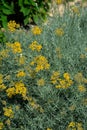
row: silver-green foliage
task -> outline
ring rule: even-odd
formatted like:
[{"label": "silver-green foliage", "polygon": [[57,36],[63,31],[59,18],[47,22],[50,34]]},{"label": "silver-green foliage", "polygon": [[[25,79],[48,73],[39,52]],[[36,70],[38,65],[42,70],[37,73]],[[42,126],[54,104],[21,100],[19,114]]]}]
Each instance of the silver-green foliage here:
[{"label": "silver-green foliage", "polygon": [[[30,51],[27,47],[31,42],[36,40],[39,44],[40,42],[43,47],[43,49],[39,53],[47,58],[51,66],[49,71],[43,71],[36,75],[36,77],[32,79],[27,79],[27,78],[24,80],[26,85],[29,90],[29,93],[37,102],[44,110],[43,114],[34,109],[25,102],[24,103],[20,110],[16,113],[14,118],[12,119],[12,123],[10,127],[9,126],[9,130],[15,130],[13,129],[20,130],[46,130],[47,127],[51,128],[54,130],[66,130],[66,128],[71,121],[79,122],[80,124],[80,121],[83,125],[84,130],[87,130],[87,105],[82,105],[81,103],[82,99],[83,99],[87,98],[87,90],[86,91],[85,93],[79,93],[77,90],[77,84],[74,79],[74,75],[79,72],[81,72],[86,79],[87,77],[87,52],[85,52],[85,50],[87,46],[87,29],[86,31],[84,26],[83,28],[82,22],[86,19],[82,19],[87,15],[87,13],[85,10],[81,10],[80,16],[69,13],[71,12],[66,11],[62,18],[58,15],[52,18],[48,18],[48,22],[47,25],[42,25],[42,30],[43,28],[42,34],[39,36],[35,36],[29,31],[24,30],[22,33],[18,32],[18,31],[12,34],[7,32],[6,35],[11,43],[13,41],[18,41],[21,43],[24,50],[24,54],[27,58],[26,64],[32,60],[29,59],[31,59],[37,55],[38,55],[38,53]],[[71,78],[74,82],[72,86],[67,89],[63,90],[56,89],[50,82],[49,84],[50,77],[52,73],[52,71],[58,71],[56,70],[60,71],[61,75],[61,77],[63,73],[68,72],[71,76]],[[3,65],[4,69],[2,67],[2,72],[3,74],[7,73],[4,68],[7,68],[7,64],[8,64],[8,68],[7,70],[9,74],[9,65],[12,72],[15,73],[16,69],[20,69],[15,67],[13,64],[13,60],[9,61],[9,59],[8,59],[6,64]],[[46,82],[45,86],[39,88],[36,84],[36,80],[41,77],[45,77]],[[55,29],[62,27],[64,31],[64,35],[61,37],[55,35]],[[55,49],[57,48],[60,47],[62,56],[62,58],[57,57]],[[69,110],[70,105],[76,105],[76,107],[74,111]],[[82,59],[80,57],[81,54],[85,54],[86,57]],[[87,82],[85,85],[86,89],[87,89]],[[11,101],[11,105],[15,106]],[[83,23],[86,27],[86,23],[83,22]],[[13,75],[12,79],[13,77],[14,79],[14,73]],[[49,102],[49,100],[51,101],[53,102]],[[7,130],[8,128],[4,129]],[[84,17],[83,16],[84,13]]]}]

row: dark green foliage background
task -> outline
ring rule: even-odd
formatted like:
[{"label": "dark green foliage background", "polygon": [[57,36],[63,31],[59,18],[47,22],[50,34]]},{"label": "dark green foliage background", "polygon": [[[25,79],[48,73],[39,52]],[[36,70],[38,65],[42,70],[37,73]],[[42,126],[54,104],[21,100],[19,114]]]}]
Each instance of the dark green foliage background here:
[{"label": "dark green foliage background", "polygon": [[14,20],[19,23],[23,25],[27,25],[27,24],[32,22],[36,24],[37,22],[46,18],[47,12],[49,10],[50,6],[51,0],[35,0],[37,1],[31,0],[10,0],[12,1],[8,0],[1,0],[0,5],[0,22],[1,26],[6,27],[8,21],[10,20]]}]

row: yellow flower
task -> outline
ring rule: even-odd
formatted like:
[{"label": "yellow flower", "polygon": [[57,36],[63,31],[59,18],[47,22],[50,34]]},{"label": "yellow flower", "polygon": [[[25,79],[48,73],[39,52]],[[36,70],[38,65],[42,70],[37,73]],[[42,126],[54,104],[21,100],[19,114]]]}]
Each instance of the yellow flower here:
[{"label": "yellow flower", "polygon": [[69,124],[67,130],[72,130],[70,129],[75,130],[84,130],[82,126],[82,123],[73,122],[69,122],[71,123]]},{"label": "yellow flower", "polygon": [[16,110],[17,112],[20,108],[20,106],[16,105]]},{"label": "yellow flower", "polygon": [[19,42],[14,42],[12,45],[12,49],[13,53],[21,53],[22,52],[21,45]]},{"label": "yellow flower", "polygon": [[41,65],[37,65],[35,69],[36,72],[40,72],[39,71],[44,69],[45,68]]},{"label": "yellow flower", "polygon": [[33,100],[32,97],[28,97],[28,101],[32,101]]},{"label": "yellow flower", "polygon": [[33,30],[31,30],[34,35],[38,35],[41,34],[42,30],[40,27],[36,26],[31,29]]},{"label": "yellow flower", "polygon": [[67,88],[68,87],[66,81],[61,79],[59,82],[62,88]]},{"label": "yellow flower", "polygon": [[70,78],[70,77],[69,73],[64,73],[63,76],[65,79],[65,80],[69,80]]},{"label": "yellow flower", "polygon": [[50,66],[47,60],[44,56],[40,55],[34,58],[34,64],[36,64],[35,72],[36,71],[37,72],[41,70],[48,69],[49,69]]},{"label": "yellow flower", "polygon": [[9,127],[11,123],[10,119],[8,119],[5,121],[5,125],[6,123]]},{"label": "yellow flower", "polygon": [[72,6],[72,11],[79,16],[80,14],[79,8],[75,6],[73,8]]},{"label": "yellow flower", "polygon": [[60,36],[64,35],[64,31],[63,28],[58,28],[55,30],[55,34],[59,36]]},{"label": "yellow flower", "polygon": [[85,92],[86,90],[86,89],[83,85],[79,85],[78,88],[79,91],[81,92]]},{"label": "yellow flower", "polygon": [[34,109],[36,106],[36,102],[35,101],[31,101],[30,104]]},{"label": "yellow flower", "polygon": [[85,48],[86,53],[87,52],[87,48]]},{"label": "yellow flower", "polygon": [[74,78],[77,83],[82,83],[83,81],[83,77],[82,73],[78,72],[80,73],[75,74]]},{"label": "yellow flower", "polygon": [[70,122],[68,126],[70,128],[71,127],[75,127],[76,125],[76,123],[74,122]]},{"label": "yellow flower", "polygon": [[43,48],[42,47],[40,44],[39,45],[37,41],[33,41],[35,42],[31,42],[33,43],[29,45],[29,47],[32,51],[36,50],[39,51]]},{"label": "yellow flower", "polygon": [[87,105],[87,98],[86,98],[82,100],[83,105]]},{"label": "yellow flower", "polygon": [[47,130],[53,130],[51,128],[47,128]]},{"label": "yellow flower", "polygon": [[7,58],[8,56],[8,50],[6,49],[4,49],[0,51],[0,56],[3,58]]},{"label": "yellow flower", "polygon": [[12,47],[12,43],[8,42],[7,41],[6,46],[7,49]]},{"label": "yellow flower", "polygon": [[57,85],[56,84],[55,88],[59,89],[63,87],[61,85]]},{"label": "yellow flower", "polygon": [[86,55],[85,54],[81,54],[80,57],[81,59],[85,59],[86,57]]},{"label": "yellow flower", "polygon": [[77,123],[77,129],[80,130],[84,130],[82,126],[82,123]]},{"label": "yellow flower", "polygon": [[10,118],[13,118],[14,117],[14,113],[11,107],[5,107],[3,108],[4,112],[4,116],[6,116]]},{"label": "yellow flower", "polygon": [[4,126],[3,122],[0,122],[0,130],[3,130]]},{"label": "yellow flower", "polygon": [[2,100],[2,104],[5,105],[7,104],[5,100]]},{"label": "yellow flower", "polygon": [[37,83],[38,86],[44,86],[45,83],[44,78],[43,80],[42,78],[38,80]]},{"label": "yellow flower", "polygon": [[25,83],[20,82],[16,82],[15,85],[15,93],[17,94],[21,94],[23,96],[21,97],[26,97],[27,90],[24,84]]},{"label": "yellow flower", "polygon": [[17,29],[15,28],[19,28],[21,26],[19,24],[15,24],[17,23],[13,20],[14,21],[10,20],[7,25],[8,26],[8,30],[12,32],[13,32]]},{"label": "yellow flower", "polygon": [[17,22],[15,27],[17,28],[20,28],[20,24],[17,24]]},{"label": "yellow flower", "polygon": [[61,0],[56,0],[57,5],[58,4],[62,4],[63,1]]},{"label": "yellow flower", "polygon": [[0,84],[0,90],[2,90],[6,89],[6,86],[4,84]]},{"label": "yellow flower", "polygon": [[59,79],[59,77],[60,73],[56,71],[54,71],[51,77],[51,82],[54,84],[56,84],[58,79]]},{"label": "yellow flower", "polygon": [[10,80],[11,79],[11,75],[6,75],[4,79],[5,80]]},{"label": "yellow flower", "polygon": [[24,71],[20,71],[17,73],[17,77],[24,77],[26,75]]},{"label": "yellow flower", "polygon": [[44,66],[44,69],[49,69],[50,68],[50,64],[46,63]]},{"label": "yellow flower", "polygon": [[6,90],[6,92],[8,97],[11,98],[14,94],[15,96],[15,88],[13,87],[9,88]]},{"label": "yellow flower", "polygon": [[69,108],[70,111],[74,111],[76,107],[75,105],[71,105]]}]

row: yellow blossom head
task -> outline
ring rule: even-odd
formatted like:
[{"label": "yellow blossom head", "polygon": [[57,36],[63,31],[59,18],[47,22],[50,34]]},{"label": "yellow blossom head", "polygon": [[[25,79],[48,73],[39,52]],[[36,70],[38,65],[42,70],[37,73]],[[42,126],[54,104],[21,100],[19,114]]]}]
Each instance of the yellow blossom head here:
[{"label": "yellow blossom head", "polygon": [[26,75],[24,71],[20,71],[17,73],[17,77],[24,77]]},{"label": "yellow blossom head", "polygon": [[47,128],[47,130],[53,130],[51,128]]},{"label": "yellow blossom head", "polygon": [[65,79],[65,80],[69,80],[70,78],[70,74],[68,73],[64,73],[63,76]]},{"label": "yellow blossom head", "polygon": [[42,48],[42,47],[37,41],[33,41],[35,42],[31,42],[33,43],[29,45],[29,47],[33,52],[35,50],[39,52]]},{"label": "yellow blossom head", "polygon": [[56,0],[56,2],[58,5],[63,3],[63,0]]},{"label": "yellow blossom head", "polygon": [[13,20],[10,20],[7,25],[9,31],[13,32],[17,29],[15,28],[19,28],[21,26],[14,21],[16,20],[11,21]]},{"label": "yellow blossom head", "polygon": [[42,31],[42,29],[40,27],[36,26],[31,29],[33,30],[31,30],[34,35],[40,35]]},{"label": "yellow blossom head", "polygon": [[15,96],[15,88],[13,87],[9,88],[6,90],[6,92],[8,97],[11,98],[14,94]]},{"label": "yellow blossom head", "polygon": [[85,92],[86,90],[86,89],[83,85],[79,85],[78,87],[78,91],[81,92]]},{"label": "yellow blossom head", "polygon": [[11,118],[15,117],[14,116],[14,113],[12,109],[12,107],[5,107],[3,108],[4,112],[4,116]]},{"label": "yellow blossom head", "polygon": [[38,86],[44,86],[45,82],[43,78],[42,78],[38,80],[37,83]]},{"label": "yellow blossom head", "polygon": [[55,34],[59,36],[63,36],[64,35],[64,31],[63,28],[58,28],[55,30]]},{"label": "yellow blossom head", "polygon": [[0,130],[3,130],[4,126],[3,122],[0,122]]},{"label": "yellow blossom head", "polygon": [[21,43],[19,42],[14,42],[11,47],[14,54],[15,53],[21,53],[22,52]]}]

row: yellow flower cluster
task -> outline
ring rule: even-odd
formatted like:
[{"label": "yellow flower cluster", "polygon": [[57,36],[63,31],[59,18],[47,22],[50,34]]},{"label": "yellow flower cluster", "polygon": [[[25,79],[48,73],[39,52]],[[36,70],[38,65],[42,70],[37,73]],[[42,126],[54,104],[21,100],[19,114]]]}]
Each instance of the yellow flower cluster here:
[{"label": "yellow flower cluster", "polygon": [[44,86],[45,82],[43,78],[42,78],[38,80],[37,83],[38,86]]},{"label": "yellow flower cluster", "polygon": [[6,49],[4,49],[0,51],[0,57],[5,58],[9,57],[8,56],[8,50]]},{"label": "yellow flower cluster", "polygon": [[4,126],[3,122],[0,122],[0,130],[3,130]]},{"label": "yellow flower cluster", "polygon": [[75,74],[74,78],[76,82],[80,84],[87,83],[87,79],[83,76],[83,74],[79,72],[80,73]]},{"label": "yellow flower cluster", "polygon": [[51,128],[47,128],[47,130],[53,130]]},{"label": "yellow flower cluster", "polygon": [[55,34],[59,36],[63,36],[64,35],[64,31],[63,28],[58,28],[55,30]]},{"label": "yellow flower cluster", "polygon": [[56,0],[56,2],[58,5],[63,3],[63,0]]},{"label": "yellow flower cluster", "polygon": [[81,85],[78,86],[78,91],[81,92],[86,92],[86,90],[85,86]]},{"label": "yellow flower cluster", "polygon": [[0,84],[0,90],[2,90],[6,89],[6,86],[4,84]]},{"label": "yellow flower cluster", "polygon": [[6,45],[7,49],[11,48],[14,54],[17,53],[21,53],[22,52],[21,43],[19,42],[15,42],[13,43],[6,43]]},{"label": "yellow flower cluster", "polygon": [[85,92],[86,90],[85,86],[82,84],[87,83],[87,79],[83,76],[83,74],[79,72],[80,73],[75,74],[74,78],[77,83],[78,87],[77,88],[79,92]]},{"label": "yellow flower cluster", "polygon": [[17,28],[21,27],[19,26],[21,25],[17,24],[14,20],[12,21],[13,20],[9,21],[7,25],[9,30],[9,31],[14,32],[16,29]]},{"label": "yellow flower cluster", "polygon": [[56,71],[54,71],[51,77],[51,82],[52,84],[56,84],[59,79],[59,77],[60,73]]},{"label": "yellow flower cluster", "polygon": [[3,76],[4,75],[0,74],[0,91],[4,90],[5,88],[6,90],[6,87],[3,83]]},{"label": "yellow flower cluster", "polygon": [[32,51],[37,50],[39,52],[42,48],[42,47],[37,41],[33,41],[35,42],[31,42],[33,43],[29,45],[29,47]]},{"label": "yellow flower cluster", "polygon": [[13,113],[12,107],[5,107],[3,108],[4,114],[4,116],[11,118],[15,117],[14,116],[14,111]]},{"label": "yellow flower cluster", "polygon": [[11,122],[10,119],[7,119],[5,122],[6,125],[10,126]]},{"label": "yellow flower cluster", "polygon": [[26,75],[24,71],[20,71],[17,73],[17,77],[24,77]]},{"label": "yellow flower cluster", "polygon": [[84,98],[82,101],[83,106],[84,105],[87,105],[87,98]]},{"label": "yellow flower cluster", "polygon": [[72,81],[70,78],[70,77],[69,73],[64,73],[63,75],[64,79],[61,79],[60,77],[60,73],[55,71],[55,73],[54,71],[51,77],[51,82],[52,84],[56,84],[55,88],[56,87],[57,88],[61,88],[65,89],[72,85],[73,82]]},{"label": "yellow flower cluster", "polygon": [[12,44],[12,49],[13,53],[21,53],[22,52],[21,45],[19,42],[14,42],[14,44]]},{"label": "yellow flower cluster", "polygon": [[2,100],[2,104],[5,106],[7,103],[5,100]]},{"label": "yellow flower cluster", "polygon": [[31,32],[35,35],[37,35],[41,34],[42,30],[40,27],[36,26],[34,26],[31,31],[33,31]]},{"label": "yellow flower cluster", "polygon": [[50,65],[45,57],[41,55],[40,55],[36,57],[35,57],[33,62],[31,62],[32,64],[31,65],[37,64],[36,65],[35,71],[38,72],[41,70],[47,69],[45,70],[49,69]]},{"label": "yellow flower cluster", "polygon": [[24,84],[25,83],[20,82],[16,82],[15,85],[15,87],[8,88],[6,91],[8,97],[10,98],[14,95],[18,94],[22,95],[23,98],[27,97],[26,96],[27,90]]},{"label": "yellow flower cluster", "polygon": [[81,54],[80,57],[81,59],[85,59],[86,57],[86,55],[85,54]]},{"label": "yellow flower cluster", "polygon": [[65,130],[84,130],[82,126],[82,123],[72,122],[70,122],[67,129]]},{"label": "yellow flower cluster", "polygon": [[79,16],[80,15],[80,11],[78,7],[75,6],[73,7],[72,8],[73,13],[77,14]]}]

